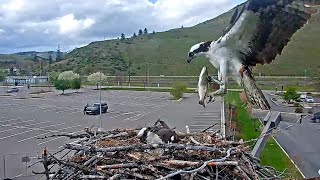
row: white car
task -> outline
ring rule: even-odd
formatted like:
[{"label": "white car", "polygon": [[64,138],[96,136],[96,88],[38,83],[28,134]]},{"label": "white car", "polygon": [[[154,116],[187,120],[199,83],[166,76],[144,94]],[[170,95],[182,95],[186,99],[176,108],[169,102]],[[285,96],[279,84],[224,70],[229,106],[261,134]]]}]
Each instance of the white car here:
[{"label": "white car", "polygon": [[305,100],[307,103],[314,103],[314,99],[310,96],[307,96]]}]

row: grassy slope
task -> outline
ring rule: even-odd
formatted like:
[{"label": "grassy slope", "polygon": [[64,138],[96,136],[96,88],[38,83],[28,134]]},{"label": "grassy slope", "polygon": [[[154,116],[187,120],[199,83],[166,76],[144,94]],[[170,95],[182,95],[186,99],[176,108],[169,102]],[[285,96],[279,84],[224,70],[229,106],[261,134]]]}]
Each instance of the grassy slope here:
[{"label": "grassy slope", "polygon": [[298,31],[292,38],[288,45],[284,50],[282,54],[275,59],[270,65],[262,66],[258,66],[255,72],[261,72],[262,74],[281,75],[295,75],[304,76],[304,70],[307,69],[307,75],[316,76],[320,71],[320,39],[320,13],[319,13],[312,18],[307,25]]},{"label": "grassy slope", "polygon": [[[66,60],[55,65],[53,69],[58,70],[74,70],[79,73],[84,74],[88,74],[96,71],[101,68],[106,74],[114,74],[115,69],[121,70],[127,75],[128,65],[128,56],[132,61],[132,72],[138,75],[145,75],[145,62],[150,62],[150,75],[198,75],[201,67],[205,65],[211,67],[210,74],[215,72],[212,67],[204,58],[199,58],[191,64],[185,63],[185,58],[190,47],[194,44],[198,42],[216,39],[222,34],[222,30],[228,25],[232,11],[213,19],[190,28],[181,28],[159,33],[140,36],[134,39],[126,39],[125,41],[113,40],[94,42],[84,47],[76,49],[67,55]],[[282,55],[278,57],[271,65],[259,66],[255,69],[255,73],[260,72],[265,75],[303,75],[304,69],[308,69],[308,74],[315,75],[320,67],[320,15],[316,15],[307,26],[296,33],[289,44],[284,50]]]},{"label": "grassy slope", "polygon": [[[301,175],[290,161],[289,159],[275,142],[273,139],[270,139],[266,145],[260,157],[261,161],[263,165],[269,165],[275,167],[278,171],[282,171],[286,169],[287,168],[289,173],[290,171],[295,177],[299,178],[303,177]],[[250,117],[247,111],[245,106],[243,106],[243,102],[240,100],[239,93],[237,92],[228,92],[228,94],[225,99],[226,102],[230,103],[236,107],[236,112],[237,125],[240,126],[241,131],[239,137],[245,140],[247,140],[254,139],[260,136],[261,133],[259,132],[254,131],[255,127],[253,121]],[[256,121],[256,127],[258,127],[258,121]]]}]

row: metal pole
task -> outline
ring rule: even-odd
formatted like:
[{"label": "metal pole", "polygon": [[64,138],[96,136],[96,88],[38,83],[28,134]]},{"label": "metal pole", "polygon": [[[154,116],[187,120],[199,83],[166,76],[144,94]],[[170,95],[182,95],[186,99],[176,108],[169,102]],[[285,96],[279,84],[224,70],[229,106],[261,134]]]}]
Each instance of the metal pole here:
[{"label": "metal pole", "polygon": [[102,120],[101,116],[102,114],[101,99],[101,70],[100,72],[100,77],[99,81],[100,87],[99,93],[100,105],[100,116],[99,114],[100,122],[100,130],[102,130]]},{"label": "metal pole", "polygon": [[5,180],[6,176],[6,168],[5,155],[3,155],[3,177]]},{"label": "metal pole", "polygon": [[149,75],[150,77],[149,72],[149,65],[147,70],[148,74],[147,73],[148,77],[147,75],[147,80],[148,92],[149,90]]},{"label": "metal pole", "polygon": [[145,76],[146,80],[145,78],[145,84],[144,82],[145,86],[144,84],[145,88],[147,85],[147,81],[148,77],[147,79],[148,73],[148,64],[146,62],[146,73],[145,71],[146,75],[145,73],[146,78]]},{"label": "metal pole", "polygon": [[[27,172],[28,168],[28,161],[26,161],[26,175],[28,175],[28,170]],[[26,154],[26,159],[28,156],[28,154]]]}]

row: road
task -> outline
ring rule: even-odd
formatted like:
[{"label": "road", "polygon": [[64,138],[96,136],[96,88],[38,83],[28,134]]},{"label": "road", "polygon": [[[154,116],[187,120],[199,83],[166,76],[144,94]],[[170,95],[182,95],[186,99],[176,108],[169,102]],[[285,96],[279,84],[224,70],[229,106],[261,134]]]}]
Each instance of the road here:
[{"label": "road", "polygon": [[[77,93],[70,93],[70,91],[66,91],[67,95],[60,95],[56,93],[39,94],[39,98],[32,98],[26,95],[28,90],[21,88],[20,92],[8,97],[0,97],[0,179],[6,174],[6,177],[20,176],[20,179],[27,179],[27,175],[32,174],[30,169],[25,170],[26,164],[21,162],[23,156],[36,157],[40,155],[40,151],[45,147],[54,152],[60,149],[64,143],[70,142],[69,138],[59,137],[44,139],[38,139],[38,138],[58,133],[70,133],[81,132],[86,127],[94,126],[99,127],[100,123],[99,116],[95,116],[83,115],[82,109],[86,103],[93,103],[99,100],[99,91],[94,91],[90,89],[82,89]],[[216,102],[208,105],[206,109],[198,104],[198,99],[196,94],[185,94],[184,98],[180,101],[172,101],[169,93],[149,92],[117,91],[108,90],[102,92],[102,101],[108,103],[109,107],[108,113],[102,115],[102,125],[104,129],[112,129],[120,127],[140,128],[148,125],[152,125],[160,116],[162,120],[167,122],[169,126],[174,127],[178,130],[185,131],[185,126],[189,124],[191,131],[201,130],[213,124],[220,122],[220,115],[221,99],[217,98]],[[40,172],[43,170],[41,166],[36,166],[33,170]],[[0,94],[3,94],[5,89],[0,89]],[[29,164],[35,161],[33,158]],[[33,176],[28,179],[35,179]],[[216,129],[221,128],[216,125]]]},{"label": "road", "polygon": [[[319,175],[318,171],[320,170],[320,145],[319,141],[320,133],[320,124],[316,124],[312,122],[310,118],[305,118],[301,124],[294,126],[288,130],[282,131],[276,134],[276,139],[293,160],[307,178],[315,177]],[[278,128],[284,128],[292,125],[291,123],[281,122]]]},{"label": "road", "polygon": [[[289,130],[281,131],[276,134],[275,138],[307,178],[319,176],[320,164],[320,145],[319,141],[320,133],[320,124],[313,123],[310,116],[303,119],[302,124],[295,124],[284,122],[280,122],[279,128],[283,129],[289,126],[293,126]],[[268,92],[264,92],[265,95],[270,104],[272,110],[284,112],[294,112],[295,109],[291,107],[278,106],[271,101],[271,97]],[[320,108],[315,106],[314,111],[316,112],[320,112]]]}]

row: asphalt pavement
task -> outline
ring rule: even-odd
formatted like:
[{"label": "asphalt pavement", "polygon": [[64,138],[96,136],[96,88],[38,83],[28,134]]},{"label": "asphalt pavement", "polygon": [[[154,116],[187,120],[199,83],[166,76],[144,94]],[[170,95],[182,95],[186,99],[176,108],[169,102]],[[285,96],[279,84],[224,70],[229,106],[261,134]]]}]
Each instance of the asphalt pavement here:
[{"label": "asphalt pavement", "polygon": [[[47,93],[33,96],[27,95],[31,91],[37,91],[40,89],[33,89],[29,90],[21,86],[19,93],[12,93],[11,96],[0,96],[0,178],[17,176],[17,179],[35,179],[30,170],[34,170],[39,172],[43,171],[42,166],[36,166],[32,169],[26,169],[26,166],[36,161],[37,157],[41,156],[41,151],[45,146],[50,152],[55,152],[61,149],[63,144],[70,142],[68,138],[62,137],[58,137],[43,139],[38,139],[47,136],[59,133],[75,133],[83,131],[84,127],[100,126],[100,116],[90,115],[83,115],[83,109],[86,103],[90,104],[99,101],[99,91],[95,91],[88,88],[81,89],[77,93],[73,91],[66,91],[66,95],[58,95],[62,91]],[[219,98],[213,103],[204,108],[198,104],[198,99],[197,94],[185,94],[184,98],[180,101],[172,101],[169,93],[151,92],[116,91],[108,90],[102,92],[102,101],[108,103],[109,108],[107,113],[101,116],[102,124],[102,128],[107,130],[121,127],[134,128],[139,128],[151,125],[160,117],[167,122],[170,127],[176,127],[177,130],[185,131],[185,126],[189,124],[191,131],[201,130],[215,123],[220,123],[220,115],[221,99]],[[26,163],[21,162],[24,156],[31,157],[30,162]],[[0,88],[0,94],[3,95],[6,88]],[[219,125],[213,128],[220,129]]]},{"label": "asphalt pavement", "polygon": [[[281,129],[287,129],[283,131],[278,132],[275,137],[278,142],[307,178],[319,176],[320,166],[320,130],[320,124],[314,123],[311,119],[310,115],[303,119],[302,124],[296,124],[285,122],[281,122],[278,128]],[[266,91],[263,91],[266,97],[270,104],[272,110],[283,112],[294,112],[295,108],[282,106],[279,106],[272,102],[270,94]],[[320,112],[320,107],[314,107],[314,112]],[[289,125],[291,127],[288,130]]]}]

